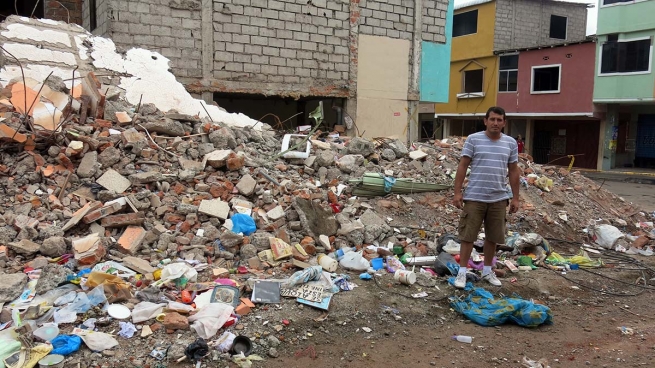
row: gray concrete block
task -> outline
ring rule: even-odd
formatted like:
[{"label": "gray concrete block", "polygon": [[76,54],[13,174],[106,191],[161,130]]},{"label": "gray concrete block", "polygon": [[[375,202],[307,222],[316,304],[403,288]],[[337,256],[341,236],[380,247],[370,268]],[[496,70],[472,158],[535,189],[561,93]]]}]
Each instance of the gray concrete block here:
[{"label": "gray concrete block", "polygon": [[270,19],[278,19],[279,17],[279,12],[276,10],[267,9],[263,9],[262,12],[262,17]]},{"label": "gray concrete block", "polygon": [[271,65],[262,65],[261,68],[261,73],[271,75],[276,75],[278,72],[277,66]]},{"label": "gray concrete block", "polygon": [[272,47],[264,46],[262,51],[263,55],[272,56],[280,56],[280,49]]},{"label": "gray concrete block", "polygon": [[293,37],[293,33],[292,31],[284,30],[276,30],[276,37],[280,39],[292,39]]},{"label": "gray concrete block", "polygon": [[285,21],[273,19],[268,19],[267,23],[269,28],[280,29],[285,29]]},{"label": "gray concrete block", "polygon": [[243,53],[244,51],[244,46],[243,44],[235,43],[227,43],[226,46],[226,51],[236,53]]},{"label": "gray concrete block", "polygon": [[237,33],[237,34],[242,32],[242,25],[238,24],[223,24],[223,31],[229,33]]},{"label": "gray concrete block", "polygon": [[294,40],[304,41],[308,41],[310,37],[310,33],[308,32],[293,32],[293,36]]},{"label": "gray concrete block", "polygon": [[312,51],[316,51],[317,49],[317,45],[315,42],[307,41],[301,41],[301,48],[304,50]]},{"label": "gray concrete block", "polygon": [[243,66],[243,70],[244,72],[253,73],[260,73],[261,71],[261,65],[244,63]]},{"label": "gray concrete block", "polygon": [[234,55],[232,52],[222,51],[215,51],[214,53],[214,57],[215,61],[230,62],[234,61]]},{"label": "gray concrete block", "polygon": [[268,6],[268,1],[266,0],[251,0],[251,6],[256,7],[263,8],[267,8]]},{"label": "gray concrete block", "polygon": [[268,45],[268,39],[267,37],[257,36],[251,36],[251,43],[255,45],[259,45],[266,46]]},{"label": "gray concrete block", "polygon": [[[286,66],[286,60],[285,58],[277,57],[270,57],[270,63],[271,65],[280,66]],[[278,71],[279,73],[279,68]]]},{"label": "gray concrete block", "polygon": [[280,48],[284,47],[284,41],[283,39],[273,38],[269,38],[268,41],[268,45],[274,47]]},{"label": "gray concrete block", "polygon": [[285,39],[284,44],[286,48],[295,49],[299,49],[301,46],[301,41],[295,40],[286,40]]},{"label": "gray concrete block", "polygon": [[[128,29],[129,27],[129,31],[125,31],[126,33],[130,33],[134,35],[139,34],[146,35],[150,35],[150,25],[134,23],[130,23]],[[116,31],[121,32],[119,29],[113,29]]]},{"label": "gray concrete block", "polygon": [[244,9],[243,15],[245,15],[253,17],[262,17],[262,9],[260,8],[253,7],[249,6],[245,6]]},{"label": "gray concrete block", "polygon": [[268,0],[268,7],[269,9],[280,10],[285,10],[285,3],[281,1],[275,0]]},{"label": "gray concrete block", "polygon": [[232,38],[233,38],[233,42],[244,44],[249,44],[250,42],[250,37],[249,35],[239,34],[234,34]]},{"label": "gray concrete block", "polygon": [[269,57],[267,56],[256,55],[252,55],[252,62],[255,64],[269,64]]},{"label": "gray concrete block", "polygon": [[326,36],[318,34],[311,34],[310,36],[310,40],[319,44],[322,44],[326,42]]}]

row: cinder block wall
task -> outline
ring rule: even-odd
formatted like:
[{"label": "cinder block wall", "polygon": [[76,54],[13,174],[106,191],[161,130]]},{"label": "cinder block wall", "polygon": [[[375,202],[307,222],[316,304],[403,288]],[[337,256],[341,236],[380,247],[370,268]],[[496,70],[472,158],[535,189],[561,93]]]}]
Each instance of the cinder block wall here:
[{"label": "cinder block wall", "polygon": [[[98,29],[94,33],[111,37],[116,44],[123,47],[142,46],[161,53],[171,60],[171,70],[191,92],[233,92],[291,96],[320,96],[351,97],[356,83],[357,41],[359,33],[411,40],[414,35],[414,1],[423,1],[422,28],[416,34],[420,40],[445,43],[446,12],[449,0],[148,0],[95,0],[100,4],[109,4],[104,17],[98,13]],[[101,18],[106,19],[106,29],[100,27]],[[85,26],[88,27],[85,8]]]},{"label": "cinder block wall", "polygon": [[[580,4],[543,0],[496,0],[496,14],[494,50],[501,50],[557,44],[584,40],[586,36],[586,25],[587,13],[586,4]],[[551,14],[568,17],[566,40],[549,38]]]}]

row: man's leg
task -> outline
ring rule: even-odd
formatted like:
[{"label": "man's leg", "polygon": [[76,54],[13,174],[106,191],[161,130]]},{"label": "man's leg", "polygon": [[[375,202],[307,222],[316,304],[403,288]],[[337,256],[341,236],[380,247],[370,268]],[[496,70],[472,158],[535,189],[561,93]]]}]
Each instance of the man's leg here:
[{"label": "man's leg", "polygon": [[501,286],[500,282],[496,277],[491,267],[493,259],[496,253],[496,244],[505,244],[505,235],[506,231],[505,224],[507,201],[501,201],[489,205],[489,209],[485,217],[484,222],[486,239],[484,245],[484,266],[482,274],[483,279],[495,286]]},{"label": "man's leg", "polygon": [[468,264],[473,248],[473,243],[476,239],[484,218],[486,210],[486,203],[483,203],[467,201],[460,217],[459,229],[460,249],[460,266],[458,274],[455,281],[455,286],[459,288],[464,288],[466,283],[466,275]]}]

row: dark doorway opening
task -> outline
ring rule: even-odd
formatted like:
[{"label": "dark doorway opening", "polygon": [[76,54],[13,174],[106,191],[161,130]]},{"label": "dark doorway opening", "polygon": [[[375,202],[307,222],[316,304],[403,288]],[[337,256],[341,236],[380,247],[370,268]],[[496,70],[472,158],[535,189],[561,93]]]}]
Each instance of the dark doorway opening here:
[{"label": "dark doorway opening", "polygon": [[20,0],[16,1],[12,0],[4,0],[0,2],[0,21],[3,21],[7,17],[11,15],[16,15],[28,17],[40,18],[44,17],[44,0]]},{"label": "dark doorway opening", "polygon": [[570,156],[574,156],[574,167],[593,169],[597,169],[600,128],[600,123],[596,120],[563,120],[541,120],[535,121],[535,130],[533,148],[533,156],[535,163],[542,164],[549,164],[561,166],[568,166],[572,160]]},{"label": "dark doorway opening", "polygon": [[324,126],[322,131],[332,131],[335,125],[343,125],[345,100],[336,98],[305,97],[297,100],[292,98],[285,98],[277,96],[266,96],[250,94],[222,93],[214,93],[214,101],[222,108],[231,113],[242,113],[253,119],[261,121],[270,125],[277,130],[293,131],[300,126],[308,125],[313,126],[314,120],[309,118],[309,114],[317,108],[320,101],[323,101]]}]

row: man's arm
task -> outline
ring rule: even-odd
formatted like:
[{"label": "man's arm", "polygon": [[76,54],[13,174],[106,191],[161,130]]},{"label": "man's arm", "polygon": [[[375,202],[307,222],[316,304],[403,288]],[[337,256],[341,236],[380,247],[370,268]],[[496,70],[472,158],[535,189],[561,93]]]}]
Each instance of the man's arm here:
[{"label": "man's arm", "polygon": [[519,202],[520,175],[520,169],[517,162],[508,164],[510,186],[512,191],[513,197],[510,206],[510,213],[518,212]]},{"label": "man's arm", "polygon": [[471,162],[471,158],[467,156],[462,156],[459,163],[455,178],[454,189],[455,192],[453,200],[453,205],[459,208],[463,208],[463,198],[462,189],[467,170]]}]

